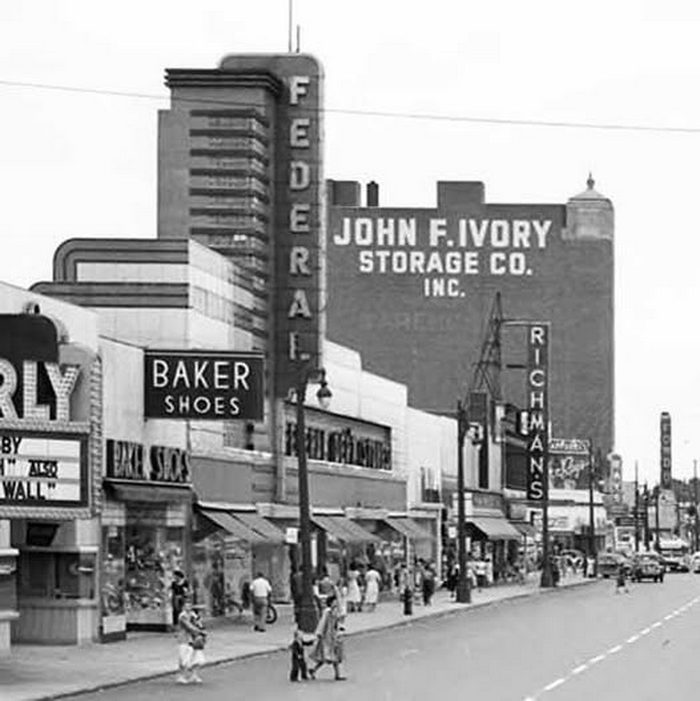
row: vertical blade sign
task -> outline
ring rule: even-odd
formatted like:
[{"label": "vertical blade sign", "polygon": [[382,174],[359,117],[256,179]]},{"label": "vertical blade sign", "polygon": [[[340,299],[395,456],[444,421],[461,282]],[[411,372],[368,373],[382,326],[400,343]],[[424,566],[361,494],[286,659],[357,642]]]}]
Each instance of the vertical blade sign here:
[{"label": "vertical blade sign", "polygon": [[672,489],[672,467],[671,444],[671,418],[669,412],[662,412],[660,419],[660,466],[661,472],[660,476],[662,489]]},{"label": "vertical blade sign", "polygon": [[527,367],[528,434],[528,453],[527,498],[533,501],[543,501],[547,490],[547,480],[546,467],[548,463],[549,435],[549,345],[550,327],[549,323],[528,324],[527,331],[528,358]]}]

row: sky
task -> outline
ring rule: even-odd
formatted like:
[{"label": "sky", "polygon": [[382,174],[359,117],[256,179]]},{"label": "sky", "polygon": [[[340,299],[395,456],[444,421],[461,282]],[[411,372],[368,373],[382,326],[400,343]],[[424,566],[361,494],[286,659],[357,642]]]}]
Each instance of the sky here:
[{"label": "sky", "polygon": [[[641,479],[656,482],[659,474],[659,414],[668,410],[673,420],[673,476],[687,479],[700,455],[700,332],[698,328],[700,231],[700,100],[699,3],[595,0],[573,4],[554,0],[492,0],[487,2],[380,0],[294,0],[294,24],[300,24],[301,50],[317,55],[325,67],[325,175],[329,178],[379,182],[381,205],[433,207],[436,180],[482,180],[488,202],[561,203],[583,190],[590,170],[600,191],[614,202],[616,220],[615,243],[616,450],[623,458],[625,479],[632,479],[636,461]],[[287,51],[289,0],[164,0],[105,2],[90,0],[32,0],[0,4],[0,185],[2,196],[0,279],[22,287],[50,278],[55,247],[68,237],[156,237],[157,110],[168,108],[168,93],[163,83],[164,68],[215,68],[226,53]],[[560,128],[386,117],[341,113],[357,109],[382,112],[688,129],[684,131]],[[38,86],[60,86],[112,93],[53,90]]]}]

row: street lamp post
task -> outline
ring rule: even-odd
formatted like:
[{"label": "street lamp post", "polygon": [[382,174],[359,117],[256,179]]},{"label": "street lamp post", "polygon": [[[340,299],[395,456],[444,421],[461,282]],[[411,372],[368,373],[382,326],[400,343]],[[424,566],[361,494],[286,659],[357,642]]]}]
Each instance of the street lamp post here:
[{"label": "street lamp post", "polygon": [[[296,442],[298,465],[299,519],[299,537],[301,548],[302,589],[297,622],[301,631],[311,633],[315,630],[317,622],[317,613],[314,599],[311,548],[311,513],[306,446],[305,414],[304,405],[308,383],[311,377],[320,373],[305,365],[300,368],[295,389],[296,399]],[[322,407],[332,396],[325,378],[325,371],[320,371],[321,383],[317,396]]]},{"label": "street lamp post", "polygon": [[634,487],[635,491],[634,496],[634,530],[635,552],[639,552],[639,544],[640,540],[639,531],[639,496],[638,473],[638,464],[635,460],[635,476]]},{"label": "street lamp post", "polygon": [[466,539],[466,532],[464,494],[465,485],[464,472],[464,453],[465,441],[468,429],[466,406],[459,400],[457,406],[458,450],[457,490],[458,494],[458,523],[457,528],[458,562],[459,570],[456,591],[456,602],[461,603],[471,603],[471,591],[469,578],[467,572]]},{"label": "street lamp post", "polygon": [[659,510],[660,488],[657,484],[653,491],[653,496],[655,504],[655,548],[657,552],[660,552],[660,540],[659,533],[660,529],[659,520]]},{"label": "street lamp post", "polygon": [[595,573],[595,563],[597,555],[595,528],[594,495],[594,490],[595,468],[592,439],[589,442],[589,472],[588,476],[589,500],[589,556],[593,562],[593,573]]}]

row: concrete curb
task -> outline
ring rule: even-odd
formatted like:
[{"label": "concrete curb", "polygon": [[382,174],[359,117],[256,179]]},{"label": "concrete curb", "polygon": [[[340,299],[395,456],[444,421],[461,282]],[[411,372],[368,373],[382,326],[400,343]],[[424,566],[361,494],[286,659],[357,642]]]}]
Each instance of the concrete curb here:
[{"label": "concrete curb", "polygon": [[[499,599],[468,604],[463,607],[457,607],[422,615],[418,617],[408,617],[389,624],[363,630],[346,633],[346,637],[358,637],[382,632],[388,630],[405,627],[424,620],[432,620],[462,614],[500,604],[553,593],[561,592],[602,581],[599,579],[586,579],[561,587],[556,587],[545,589],[535,589]],[[174,666],[171,670],[138,676],[123,680],[98,684],[92,687],[35,697],[30,701],[53,701],[80,696],[175,675],[178,669]],[[272,646],[268,649],[245,653],[205,663],[202,668],[210,668],[243,660],[271,655],[287,650],[287,644]]]}]

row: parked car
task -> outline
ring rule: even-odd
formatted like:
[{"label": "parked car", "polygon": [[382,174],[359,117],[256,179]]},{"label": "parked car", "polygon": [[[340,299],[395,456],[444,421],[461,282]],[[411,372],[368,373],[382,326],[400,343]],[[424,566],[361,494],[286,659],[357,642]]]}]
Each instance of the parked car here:
[{"label": "parked car", "polygon": [[631,571],[631,579],[638,582],[647,579],[657,582],[663,582],[665,573],[665,567],[662,557],[656,553],[639,553],[632,558]]},{"label": "parked car", "polygon": [[691,560],[691,571],[695,573],[700,573],[700,551],[693,553]]}]

